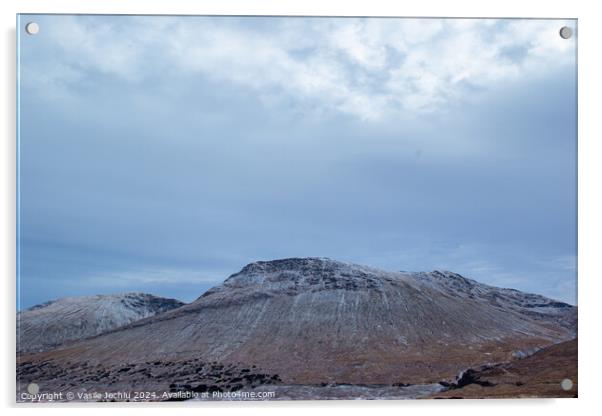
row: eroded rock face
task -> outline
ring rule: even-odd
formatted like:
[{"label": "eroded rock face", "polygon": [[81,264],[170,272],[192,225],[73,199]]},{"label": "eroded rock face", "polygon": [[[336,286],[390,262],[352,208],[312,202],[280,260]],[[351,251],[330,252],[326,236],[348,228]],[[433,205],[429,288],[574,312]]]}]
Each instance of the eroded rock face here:
[{"label": "eroded rock face", "polygon": [[[541,347],[572,338],[575,332],[576,308],[541,296],[488,286],[449,272],[412,273],[392,272],[320,258],[296,258],[249,264],[189,305],[142,320],[106,334],[25,358],[31,366],[79,362],[107,366],[158,361],[167,362],[192,359],[261,368],[265,374],[277,374],[284,384],[316,385],[323,383],[380,384],[384,385],[430,383],[453,379],[463,369],[510,360],[514,351]],[[61,383],[61,378],[53,377],[53,383]]]},{"label": "eroded rock face", "polygon": [[54,348],[65,343],[98,335],[105,332],[113,330],[141,319],[183,306],[182,302],[141,293],[129,293],[120,295],[105,295],[64,298],[31,307],[17,314],[17,352],[22,353],[43,351]]}]

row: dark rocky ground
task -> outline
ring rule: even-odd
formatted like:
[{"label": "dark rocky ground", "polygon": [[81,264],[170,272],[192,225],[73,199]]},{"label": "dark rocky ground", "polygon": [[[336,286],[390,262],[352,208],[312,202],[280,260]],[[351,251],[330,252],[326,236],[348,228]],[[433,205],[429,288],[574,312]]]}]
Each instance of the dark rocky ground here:
[{"label": "dark rocky ground", "polygon": [[[73,363],[64,368],[50,363],[25,361],[18,367],[19,392],[26,391],[28,383],[35,382],[40,386],[40,392],[132,392],[132,386],[136,386],[136,391],[153,392],[155,396],[144,399],[151,401],[163,401],[191,399],[196,400],[290,400],[383,399],[387,400],[427,398],[433,399],[551,397],[578,397],[577,368],[577,339],[546,347],[528,356],[503,363],[489,364],[464,370],[453,380],[416,384],[395,383],[391,384],[348,384],[342,383],[296,384],[284,383],[279,375],[267,373],[256,367],[203,361],[199,359],[180,361],[160,361],[125,364],[120,366],[84,365]],[[560,383],[565,379],[570,379],[574,385],[568,390],[563,390]],[[235,392],[254,392],[256,397],[228,395]],[[269,392],[272,396],[259,396],[260,392]],[[197,393],[199,397],[186,396],[186,393]],[[62,381],[66,375],[71,381],[67,384]],[[120,400],[129,401],[135,399],[131,396]],[[216,391],[227,395],[215,396]],[[163,393],[171,393],[168,398]]]},{"label": "dark rocky ground", "polygon": [[[226,365],[216,362],[205,362],[199,359],[193,359],[182,361],[158,361],[108,366],[69,363],[65,366],[58,366],[52,363],[37,362],[24,360],[18,367],[18,394],[25,391],[30,382],[40,386],[40,393],[49,392],[127,392],[141,391],[158,393],[155,400],[161,400],[161,395],[165,392],[210,392],[233,392],[243,389],[253,389],[259,386],[268,386],[280,384],[281,380],[277,374],[268,374],[253,366],[249,367],[230,364]],[[66,376],[70,381],[65,384]]]}]

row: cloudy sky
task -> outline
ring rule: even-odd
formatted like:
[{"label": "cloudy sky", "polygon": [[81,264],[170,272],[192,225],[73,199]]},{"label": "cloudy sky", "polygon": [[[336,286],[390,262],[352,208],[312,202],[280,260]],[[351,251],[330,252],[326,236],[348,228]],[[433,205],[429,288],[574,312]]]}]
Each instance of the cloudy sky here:
[{"label": "cloudy sky", "polygon": [[[25,307],[58,297],[139,290],[190,301],[251,261],[300,256],[321,256],[394,270],[452,270],[486,283],[538,293],[576,304],[576,41],[558,36],[560,26],[576,28],[573,20],[486,20],[318,18],[47,16],[29,16],[20,17],[19,78],[20,185],[19,238],[20,307]],[[22,30],[29,20],[38,22],[41,30],[33,37]]]}]

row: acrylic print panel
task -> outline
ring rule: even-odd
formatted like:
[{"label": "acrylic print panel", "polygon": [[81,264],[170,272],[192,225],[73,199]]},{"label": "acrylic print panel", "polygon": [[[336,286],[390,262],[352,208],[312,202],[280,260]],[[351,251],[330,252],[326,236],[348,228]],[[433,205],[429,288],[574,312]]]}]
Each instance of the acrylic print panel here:
[{"label": "acrylic print panel", "polygon": [[576,74],[577,24],[576,20],[281,17],[20,15],[18,19],[18,234],[17,401],[115,401],[473,398],[577,397],[576,200]]}]

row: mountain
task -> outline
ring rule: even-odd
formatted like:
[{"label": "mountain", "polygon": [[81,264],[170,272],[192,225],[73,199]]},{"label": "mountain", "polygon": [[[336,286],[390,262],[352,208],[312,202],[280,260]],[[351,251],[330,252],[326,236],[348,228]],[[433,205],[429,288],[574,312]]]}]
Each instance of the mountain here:
[{"label": "mountain", "polygon": [[42,351],[54,348],[67,342],[91,337],[121,327],[137,320],[155,315],[185,305],[174,299],[168,299],[142,293],[129,293],[121,295],[104,295],[80,297],[68,297],[44,303],[22,311],[17,314],[17,349],[19,353]]},{"label": "mountain", "polygon": [[[542,296],[484,285],[451,272],[436,271],[425,273],[392,272],[321,258],[294,258],[251,263],[188,305],[135,322],[111,332],[48,352],[24,357],[19,374],[23,381],[45,379],[58,390],[73,380],[82,386],[106,383],[121,389],[143,386],[147,389],[165,391],[187,385],[193,389],[217,384],[227,390],[238,383],[242,373],[254,373],[250,382],[258,379],[285,385],[401,385],[453,381],[460,370],[485,364],[508,361],[543,347],[574,338],[576,334],[577,308]],[[100,374],[104,377],[90,382],[91,375]]]}]

